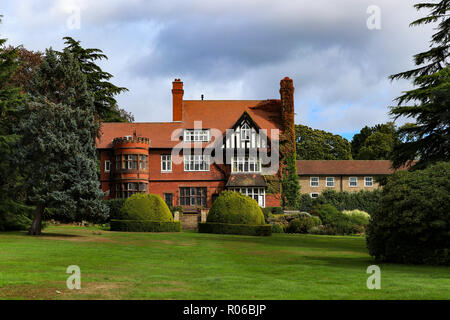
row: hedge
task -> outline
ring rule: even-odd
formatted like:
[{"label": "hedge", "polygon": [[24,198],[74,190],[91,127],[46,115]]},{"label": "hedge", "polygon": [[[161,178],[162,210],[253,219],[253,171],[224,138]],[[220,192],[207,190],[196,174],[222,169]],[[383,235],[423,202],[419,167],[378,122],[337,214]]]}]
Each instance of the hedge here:
[{"label": "hedge", "polygon": [[145,220],[114,220],[114,219],[110,221],[110,230],[113,231],[143,232],[181,232],[181,225],[180,221],[168,222],[160,222]]},{"label": "hedge", "polygon": [[350,192],[337,192],[333,190],[326,190],[316,198],[312,199],[309,194],[302,194],[300,200],[299,211],[311,212],[316,205],[325,204],[330,204],[337,208],[339,211],[348,210],[355,210],[355,209],[364,211],[370,214],[374,213],[380,205],[382,192],[379,188],[372,191],[361,191],[352,193]]},{"label": "hedge", "polygon": [[272,225],[256,225],[234,224],[221,223],[209,222],[203,223],[198,223],[198,232],[201,233],[231,234],[241,235],[260,236],[270,236],[272,233]]}]

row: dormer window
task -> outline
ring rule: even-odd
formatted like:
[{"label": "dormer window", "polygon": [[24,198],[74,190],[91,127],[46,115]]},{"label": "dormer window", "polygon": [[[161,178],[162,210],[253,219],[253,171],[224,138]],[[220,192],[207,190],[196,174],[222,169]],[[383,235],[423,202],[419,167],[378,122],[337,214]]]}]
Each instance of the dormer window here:
[{"label": "dormer window", "polygon": [[250,141],[251,134],[251,130],[250,126],[246,123],[242,125],[241,130],[241,140],[244,141]]},{"label": "dormer window", "polygon": [[188,129],[184,131],[184,141],[193,142],[206,142],[210,141],[210,130],[208,129]]}]

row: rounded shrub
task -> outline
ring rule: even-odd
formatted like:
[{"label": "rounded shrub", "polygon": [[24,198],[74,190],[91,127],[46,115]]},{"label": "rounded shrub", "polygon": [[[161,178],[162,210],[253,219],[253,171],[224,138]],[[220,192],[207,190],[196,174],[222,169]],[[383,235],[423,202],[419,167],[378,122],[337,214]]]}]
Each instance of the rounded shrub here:
[{"label": "rounded shrub", "polygon": [[424,170],[419,170],[411,172],[400,171],[389,177],[382,191],[381,207],[372,214],[367,230],[367,244],[370,254],[378,260],[390,262],[418,264],[424,263],[450,265],[450,212],[449,208],[450,198],[450,161],[431,166]]},{"label": "rounded shrub", "polygon": [[158,222],[173,222],[173,217],[167,205],[160,196],[153,194],[147,194],[139,193],[133,195],[126,200],[122,207],[120,212],[121,220],[142,220]]},{"label": "rounded shrub", "polygon": [[309,233],[312,228],[316,226],[318,226],[317,222],[318,221],[311,217],[303,217],[301,218],[297,218],[289,222],[289,224],[286,229],[287,234],[288,233]]},{"label": "rounded shrub", "polygon": [[214,202],[207,216],[207,222],[234,224],[255,225],[265,225],[265,220],[264,215],[256,200],[236,192],[230,191],[223,191],[220,195]]}]

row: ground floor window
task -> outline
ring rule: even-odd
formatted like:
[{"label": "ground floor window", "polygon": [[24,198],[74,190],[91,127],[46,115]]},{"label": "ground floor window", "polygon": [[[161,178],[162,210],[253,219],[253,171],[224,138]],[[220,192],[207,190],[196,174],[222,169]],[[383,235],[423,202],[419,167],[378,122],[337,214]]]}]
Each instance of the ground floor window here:
[{"label": "ground floor window", "polygon": [[261,207],[265,207],[265,188],[233,188],[232,191],[239,192],[250,197],[251,197],[256,200]]},{"label": "ground floor window", "polygon": [[206,207],[207,197],[207,188],[205,187],[180,187],[180,205],[185,206],[199,206]]},{"label": "ground floor window", "polygon": [[169,208],[171,208],[173,205],[173,194],[171,193],[164,193],[164,199]]},{"label": "ground floor window", "polygon": [[373,177],[365,177],[365,187],[373,187]]},{"label": "ground floor window", "polygon": [[310,193],[310,197],[313,198],[318,198],[319,197],[319,193]]},{"label": "ground floor window", "polygon": [[116,184],[116,198],[127,198],[131,196],[136,193],[145,193],[147,189],[147,184],[145,183],[137,183],[134,182],[130,183],[120,183]]}]

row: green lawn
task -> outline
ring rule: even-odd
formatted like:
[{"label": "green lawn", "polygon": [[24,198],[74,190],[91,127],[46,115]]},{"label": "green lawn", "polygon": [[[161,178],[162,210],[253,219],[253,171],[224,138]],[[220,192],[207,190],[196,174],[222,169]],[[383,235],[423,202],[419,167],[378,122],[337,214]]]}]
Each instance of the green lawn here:
[{"label": "green lawn", "polygon": [[[366,286],[366,268],[374,263],[368,254],[363,237],[345,237],[277,234],[264,238],[259,237],[203,234],[193,232],[173,233],[125,233],[100,231],[95,228],[61,226],[47,228],[43,236],[31,237],[22,232],[0,233],[0,299],[448,299],[450,295],[450,269],[446,267],[416,266],[391,264],[381,264],[381,290],[369,290]],[[78,265],[81,269],[82,290],[69,290],[66,286],[66,268],[70,265]]]}]

